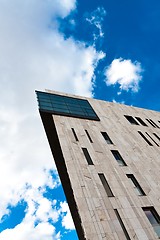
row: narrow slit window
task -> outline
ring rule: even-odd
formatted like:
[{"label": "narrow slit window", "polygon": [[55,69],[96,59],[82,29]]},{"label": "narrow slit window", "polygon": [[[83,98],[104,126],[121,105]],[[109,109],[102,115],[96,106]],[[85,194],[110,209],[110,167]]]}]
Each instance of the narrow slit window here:
[{"label": "narrow slit window", "polygon": [[155,207],[144,207],[142,208],[145,214],[152,226],[154,230],[160,239],[160,218],[158,214],[154,208]]},{"label": "narrow slit window", "polygon": [[130,179],[135,191],[138,196],[144,196],[145,194],[143,190],[136,179],[133,174],[127,174],[127,177]]},{"label": "narrow slit window", "polygon": [[82,148],[82,150],[87,161],[88,165],[94,165],[92,160],[87,149],[88,148]]},{"label": "narrow slit window", "polygon": [[112,140],[110,138],[106,132],[101,132],[101,133],[103,137],[107,143],[108,144],[113,144]]},{"label": "narrow slit window", "polygon": [[132,124],[136,125],[140,125],[138,123],[132,116],[124,115],[127,120]]},{"label": "narrow slit window", "polygon": [[71,128],[73,134],[76,141],[79,141],[75,131],[74,128]]},{"label": "narrow slit window", "polygon": [[141,123],[141,125],[145,126],[149,126],[139,117],[134,117]]},{"label": "narrow slit window", "polygon": [[120,154],[117,150],[111,150],[112,153],[114,157],[120,166],[127,166],[127,165]]},{"label": "narrow slit window", "polygon": [[117,209],[114,209],[116,215],[120,225],[122,229],[127,240],[131,240],[125,226],[121,218]]},{"label": "narrow slit window", "polygon": [[108,197],[114,197],[114,196],[108,183],[104,175],[105,174],[100,173],[98,174],[104,188],[106,192]]},{"label": "narrow slit window", "polygon": [[152,134],[160,141],[160,137],[155,133]]},{"label": "narrow slit window", "polygon": [[151,125],[155,128],[157,127],[149,120],[151,119],[146,119],[150,124]]},{"label": "narrow slit window", "polygon": [[153,123],[155,127],[159,128],[159,127],[152,119],[148,119],[150,120],[151,123],[152,121],[152,125]]},{"label": "narrow slit window", "polygon": [[93,142],[87,130],[85,130],[87,136],[90,142],[93,143]]},{"label": "narrow slit window", "polygon": [[158,143],[146,132],[147,136],[159,147]]},{"label": "narrow slit window", "polygon": [[143,132],[138,131],[138,132],[145,141],[151,146],[153,146],[149,140],[144,136],[145,135],[141,133]]}]

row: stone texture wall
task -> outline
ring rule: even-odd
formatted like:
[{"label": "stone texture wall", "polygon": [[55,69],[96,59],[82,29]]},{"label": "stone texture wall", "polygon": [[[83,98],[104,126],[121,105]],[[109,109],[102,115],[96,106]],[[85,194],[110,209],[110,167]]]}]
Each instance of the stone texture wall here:
[{"label": "stone texture wall", "polygon": [[[120,240],[127,239],[113,209],[117,209],[130,238],[131,239],[147,240],[148,239],[159,239],[141,207],[154,206],[160,217],[160,147],[155,144],[155,142],[160,146],[160,141],[152,134],[155,133],[160,137],[160,129],[150,125],[145,119],[152,119],[159,127],[160,113],[153,111],[112,103],[92,99],[88,99],[94,109],[99,117],[101,121],[95,121],[68,117],[60,116],[53,116],[59,138],[67,169],[71,182],[74,195],[78,208],[86,238],[88,240],[100,240],[104,239],[108,240],[113,239]],[[133,174],[142,188],[146,195],[141,197],[137,195],[133,185],[125,174]],[[108,197],[97,173],[103,173],[113,193],[114,197]],[[129,115],[135,117],[140,117],[149,126],[135,125],[131,124],[123,115]],[[113,156],[110,150],[118,150],[127,165],[128,166],[120,166]],[[94,165],[88,165],[85,157],[82,148],[87,148]],[[100,132],[107,132],[113,143],[108,145]],[[151,146],[139,135],[138,131],[140,131],[146,136],[153,146]],[[74,128],[79,141],[76,141],[71,128]],[[87,130],[93,142],[90,142],[85,130]],[[153,140],[146,135],[146,131],[153,139]]]}]

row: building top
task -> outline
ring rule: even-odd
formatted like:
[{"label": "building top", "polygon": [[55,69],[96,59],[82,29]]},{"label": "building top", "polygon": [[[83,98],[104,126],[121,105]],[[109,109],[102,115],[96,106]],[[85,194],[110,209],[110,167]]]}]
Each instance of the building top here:
[{"label": "building top", "polygon": [[44,92],[36,91],[40,111],[49,112],[58,115],[69,116],[81,118],[86,119],[99,121],[99,119],[96,113],[93,109],[88,100],[84,99],[80,99],[75,97],[64,96],[56,94],[52,94]]}]

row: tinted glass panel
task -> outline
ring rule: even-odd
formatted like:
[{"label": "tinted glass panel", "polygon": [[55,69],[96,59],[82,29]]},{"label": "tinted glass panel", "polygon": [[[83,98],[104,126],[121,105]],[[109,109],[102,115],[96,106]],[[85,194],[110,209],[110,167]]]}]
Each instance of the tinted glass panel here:
[{"label": "tinted glass panel", "polygon": [[113,143],[110,138],[106,132],[101,132],[102,135],[107,143],[108,144],[113,144]]},{"label": "tinted glass panel", "polygon": [[142,124],[140,125],[147,126],[147,124],[139,117],[134,117]]},{"label": "tinted glass panel", "polygon": [[37,96],[39,105],[39,109],[46,112],[50,112],[54,114],[57,114],[67,116],[77,117],[87,119],[100,121],[100,120],[97,115],[88,101],[88,100],[74,98],[72,97],[62,96],[55,94],[48,93],[36,91]]},{"label": "tinted glass panel", "polygon": [[146,133],[151,140],[158,146],[159,146],[157,142],[146,132]]},{"label": "tinted glass panel", "polygon": [[73,134],[76,141],[78,141],[78,138],[74,129],[75,128],[71,128]]},{"label": "tinted glass panel", "polygon": [[87,130],[85,130],[85,131],[90,142],[93,143],[93,142]]},{"label": "tinted glass panel", "polygon": [[154,208],[155,207],[145,207],[143,208],[142,208],[145,213],[145,214],[152,226],[154,230],[158,236],[159,238],[160,236],[160,218],[158,214]]},{"label": "tinted glass panel", "polygon": [[111,150],[112,153],[114,157],[120,166],[127,166],[125,162],[120,154],[117,150]]},{"label": "tinted glass panel", "polygon": [[127,176],[131,181],[135,190],[136,194],[140,196],[145,195],[145,194],[141,187],[136,179],[133,174],[127,174]]},{"label": "tinted glass panel", "polygon": [[86,148],[82,148],[82,150],[89,165],[94,165],[88,151]]},{"label": "tinted glass panel", "polygon": [[155,127],[159,128],[159,127],[152,119],[148,119],[151,121],[149,122],[153,122],[152,123]]},{"label": "tinted glass panel", "polygon": [[146,119],[155,129],[156,127],[149,119]]},{"label": "tinted glass panel", "polygon": [[124,115],[127,120],[132,124],[139,125],[138,123],[132,116]]},{"label": "tinted glass panel", "polygon": [[149,140],[143,135],[145,134],[142,134],[139,130],[138,132],[145,141],[151,146],[153,146]]},{"label": "tinted glass panel", "polygon": [[155,133],[152,134],[160,141],[160,137]]},{"label": "tinted glass panel", "polygon": [[121,218],[117,209],[114,209],[115,213],[120,224],[124,233],[127,240],[131,240],[126,229],[124,224]]},{"label": "tinted glass panel", "polygon": [[108,196],[109,197],[114,197],[114,196],[107,181],[104,175],[105,174],[99,173],[101,174],[98,174],[101,181]]}]

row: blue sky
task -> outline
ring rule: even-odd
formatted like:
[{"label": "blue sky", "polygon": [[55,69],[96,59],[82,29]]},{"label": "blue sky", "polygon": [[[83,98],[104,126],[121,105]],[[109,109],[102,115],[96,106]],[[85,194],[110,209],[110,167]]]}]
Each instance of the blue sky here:
[{"label": "blue sky", "polygon": [[38,111],[36,99],[34,91],[49,89],[91,97],[159,111],[160,107],[160,84],[159,75],[160,63],[159,59],[160,53],[159,47],[160,37],[160,0],[137,0],[133,1],[127,0],[98,1],[70,0],[30,0],[26,1],[16,0],[0,0],[0,77],[1,95],[0,108],[1,112],[0,119],[0,174],[1,178],[0,185],[1,193],[0,200],[1,204],[0,211],[0,240],[40,240],[74,240],[78,239],[75,230],[51,154]]}]

